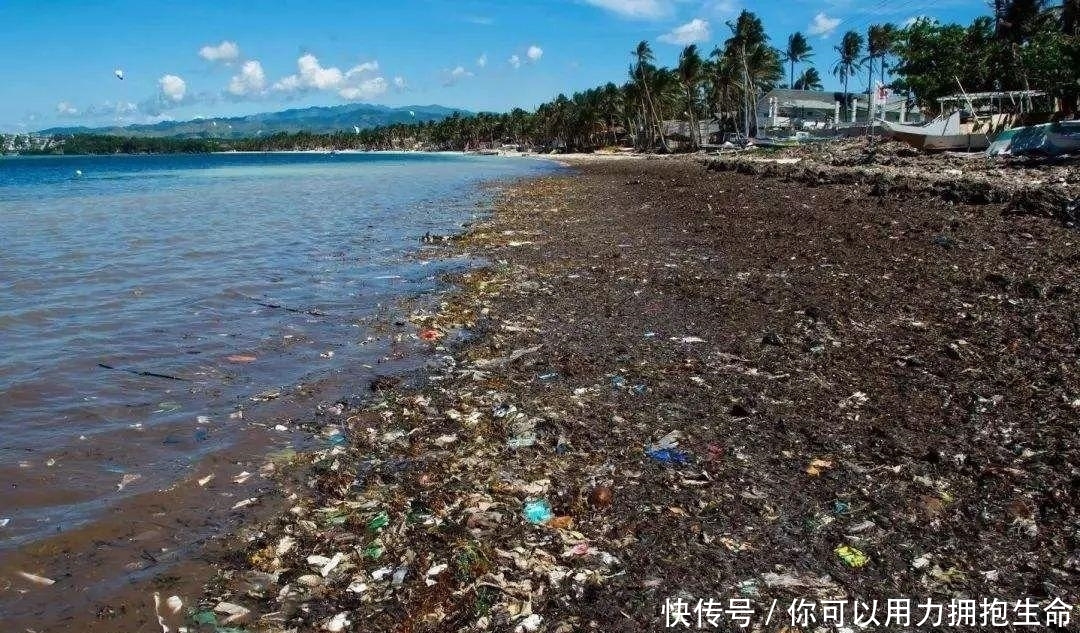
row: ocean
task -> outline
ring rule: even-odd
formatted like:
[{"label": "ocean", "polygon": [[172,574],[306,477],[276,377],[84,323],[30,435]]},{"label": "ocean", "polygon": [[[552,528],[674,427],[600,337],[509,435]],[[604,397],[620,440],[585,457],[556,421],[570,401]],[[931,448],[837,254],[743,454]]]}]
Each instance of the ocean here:
[{"label": "ocean", "polygon": [[0,551],[91,523],[129,496],[165,489],[191,474],[198,463],[256,430],[273,436],[278,416],[297,413],[284,402],[310,407],[312,385],[324,385],[319,396],[342,397],[365,393],[367,382],[403,356],[410,330],[394,312],[395,305],[439,289],[441,274],[472,262],[417,257],[422,235],[454,233],[487,211],[483,182],[545,173],[557,168],[547,161],[438,154],[340,154],[243,154],[77,157],[11,157],[0,159],[0,515]]}]

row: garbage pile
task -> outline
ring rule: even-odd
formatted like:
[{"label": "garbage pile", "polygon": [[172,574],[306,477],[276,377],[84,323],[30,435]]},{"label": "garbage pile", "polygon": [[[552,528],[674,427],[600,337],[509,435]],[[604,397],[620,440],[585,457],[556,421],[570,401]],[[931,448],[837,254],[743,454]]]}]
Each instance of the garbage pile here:
[{"label": "garbage pile", "polygon": [[251,533],[190,616],[195,631],[635,631],[661,628],[676,606],[737,599],[759,630],[771,606],[792,601],[991,598],[1080,601],[1080,569],[1073,529],[1080,517],[1074,488],[1080,462],[1073,421],[1080,410],[1080,375],[1075,364],[1076,261],[1073,232],[1051,226],[1040,236],[1027,231],[1038,218],[1007,218],[937,201],[908,206],[837,187],[817,187],[712,173],[678,161],[620,161],[582,166],[580,176],[537,180],[507,189],[495,219],[475,226],[452,246],[491,264],[459,275],[457,291],[435,310],[411,315],[416,337],[432,349],[432,373],[375,392],[370,403],[326,417],[343,439],[304,456],[280,477],[290,510]]}]

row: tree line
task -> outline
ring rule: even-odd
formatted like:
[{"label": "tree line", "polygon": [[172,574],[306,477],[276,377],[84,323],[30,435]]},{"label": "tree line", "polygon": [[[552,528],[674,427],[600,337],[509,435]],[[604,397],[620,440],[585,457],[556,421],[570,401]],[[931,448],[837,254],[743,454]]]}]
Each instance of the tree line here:
[{"label": "tree line", "polygon": [[693,43],[683,49],[673,67],[659,66],[648,42],[642,40],[630,53],[627,77],[620,85],[613,82],[569,95],[561,94],[530,112],[517,108],[505,113],[456,114],[442,120],[326,134],[287,133],[237,140],[211,139],[136,139],[79,135],[65,141],[65,153],[204,151],[246,150],[251,151],[335,149],[380,150],[397,149],[464,150],[503,144],[519,145],[544,150],[587,151],[606,146],[632,146],[641,150],[670,150],[664,121],[689,121],[687,147],[695,148],[708,139],[698,138],[698,121],[715,121],[721,130],[753,134],[757,123],[756,106],[762,96],[777,86],[820,91],[823,79],[813,62],[820,52],[830,72],[841,81],[843,108],[850,108],[851,87],[868,95],[880,81],[926,112],[936,114],[937,98],[958,92],[1040,89],[1061,100],[1064,109],[1075,116],[1080,101],[1080,0],[1052,4],[1046,0],[993,0],[991,15],[977,17],[970,25],[944,24],[923,17],[903,27],[887,23],[870,25],[865,32],[847,31],[831,51],[815,51],[803,33],[791,33],[782,49],[772,45],[759,17],[746,9],[728,24],[729,36],[707,54]]}]

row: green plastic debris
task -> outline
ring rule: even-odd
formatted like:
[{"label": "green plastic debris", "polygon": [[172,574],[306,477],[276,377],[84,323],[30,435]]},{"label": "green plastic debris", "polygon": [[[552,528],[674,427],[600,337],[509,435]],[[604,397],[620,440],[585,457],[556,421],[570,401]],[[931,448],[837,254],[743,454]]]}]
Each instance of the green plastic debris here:
[{"label": "green plastic debris", "polygon": [[363,553],[366,558],[373,560],[378,560],[382,555],[384,551],[383,547],[376,543],[372,543],[364,549]]},{"label": "green plastic debris", "polygon": [[865,553],[853,547],[846,545],[842,545],[835,548],[835,553],[848,565],[853,568],[858,568],[867,564],[870,559]]},{"label": "green plastic debris", "polygon": [[376,515],[368,524],[368,528],[375,531],[379,530],[387,526],[389,522],[389,518],[387,513],[384,511]]},{"label": "green plastic debris", "polygon": [[194,614],[193,619],[194,623],[201,625],[214,625],[216,628],[216,617],[214,613],[210,611],[205,611]]}]

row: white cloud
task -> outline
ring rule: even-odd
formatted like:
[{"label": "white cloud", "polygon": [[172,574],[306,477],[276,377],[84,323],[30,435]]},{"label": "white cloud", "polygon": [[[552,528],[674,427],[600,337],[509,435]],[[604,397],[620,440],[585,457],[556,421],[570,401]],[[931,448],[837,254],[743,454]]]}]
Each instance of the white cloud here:
[{"label": "white cloud", "polygon": [[345,74],[346,79],[365,73],[379,71],[379,65],[377,61],[372,61],[370,62],[365,62],[358,65],[347,71]]},{"label": "white cloud", "polygon": [[266,85],[266,78],[265,73],[259,61],[255,60],[250,60],[243,63],[240,73],[232,77],[228,88],[228,92],[236,96],[248,96],[260,94],[265,91]]},{"label": "white cloud", "polygon": [[702,12],[722,20],[733,16],[738,13],[741,7],[739,0],[707,0],[702,8]]},{"label": "white cloud", "polygon": [[216,46],[207,45],[200,48],[198,55],[207,61],[216,62],[220,62],[228,64],[237,61],[240,57],[240,49],[235,42],[225,40]]},{"label": "white cloud", "polygon": [[626,18],[635,19],[657,19],[665,17],[671,14],[673,9],[671,0],[583,0],[588,4],[605,9]]},{"label": "white cloud", "polygon": [[521,58],[515,54],[510,57],[508,61],[511,66],[516,69],[521,67]]},{"label": "white cloud", "polygon": [[486,67],[487,63],[487,54],[483,53],[476,61],[476,65],[481,68]]},{"label": "white cloud", "polygon": [[534,63],[539,61],[543,55],[544,52],[543,49],[535,45],[531,45],[527,50],[526,55],[529,60]]},{"label": "white cloud", "polygon": [[323,90],[338,89],[344,82],[345,76],[340,69],[333,67],[322,67],[317,57],[311,54],[303,54],[297,61],[298,73],[284,78],[275,83],[273,89],[283,91],[293,91],[309,89]]},{"label": "white cloud", "polygon": [[388,88],[388,82],[380,76],[362,81],[357,85],[345,87],[339,91],[339,96],[345,99],[353,101],[371,99],[380,95],[386,92]]},{"label": "white cloud", "polygon": [[660,35],[658,39],[662,42],[670,44],[683,46],[708,40],[711,36],[709,23],[699,18],[696,18],[687,23],[676,27],[667,33]]},{"label": "white cloud", "polygon": [[[325,91],[335,91],[341,98],[349,100],[361,100],[374,98],[386,92],[390,83],[382,76],[369,76],[379,70],[379,63],[375,60],[359,64],[344,72],[333,66],[323,67],[315,55],[308,53],[298,58],[297,63],[298,73],[282,78],[273,84],[272,90],[280,92],[300,92],[312,90]],[[405,80],[398,78],[403,86]]]},{"label": "white cloud", "polygon": [[75,116],[79,114],[78,109],[73,106],[69,103],[64,101],[60,101],[57,105],[56,109],[58,114],[62,116]]},{"label": "white cloud", "polygon": [[823,38],[826,38],[835,31],[841,22],[841,18],[834,18],[828,17],[824,12],[818,12],[806,29],[811,36],[819,35]]},{"label": "white cloud", "polygon": [[462,79],[474,76],[474,74],[460,65],[449,71],[447,79],[443,84],[447,86],[453,85]]},{"label": "white cloud", "polygon": [[399,91],[403,91],[407,89],[407,83],[404,77],[396,76],[393,80],[394,87]]},{"label": "white cloud", "polygon": [[178,76],[170,74],[166,74],[161,77],[158,82],[161,93],[166,99],[177,103],[183,101],[186,91],[186,84],[184,80]]}]

